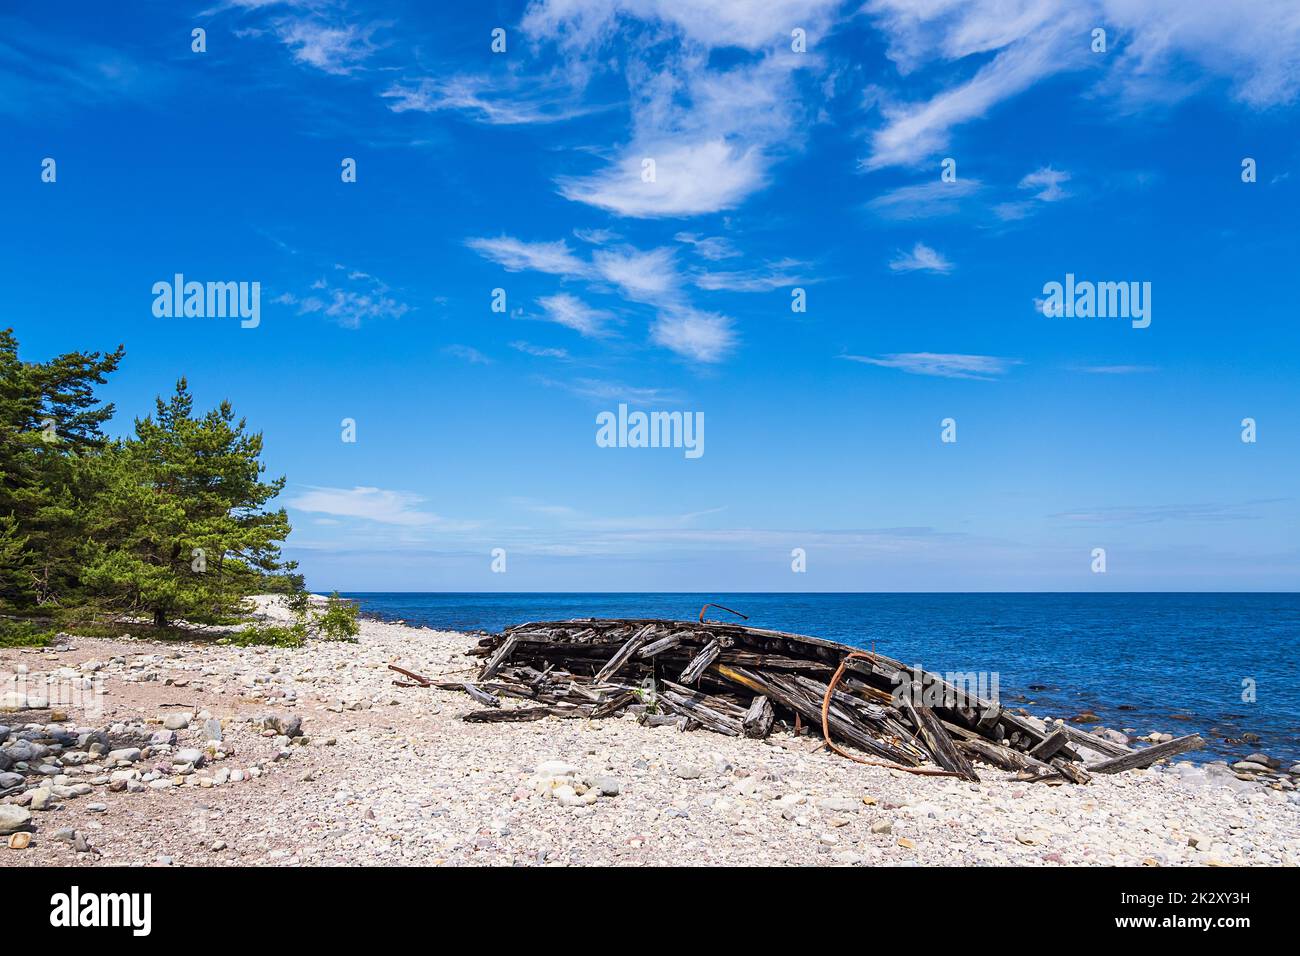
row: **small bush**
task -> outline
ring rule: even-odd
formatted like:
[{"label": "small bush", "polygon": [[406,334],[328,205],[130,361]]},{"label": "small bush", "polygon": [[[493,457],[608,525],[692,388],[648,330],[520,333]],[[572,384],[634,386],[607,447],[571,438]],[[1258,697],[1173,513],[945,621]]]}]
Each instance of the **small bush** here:
[{"label": "small bush", "polygon": [[316,618],[315,624],[322,638],[327,640],[346,641],[354,641],[360,630],[358,619],[358,609],[355,604],[340,597],[336,590],[328,599],[326,610]]},{"label": "small bush", "polygon": [[285,648],[297,648],[303,646],[306,636],[306,628],[301,622],[290,626],[250,624],[243,629],[218,642],[241,647],[258,646],[267,646]]},{"label": "small bush", "polygon": [[56,633],[55,629],[29,621],[0,620],[0,648],[35,647],[44,647],[49,645]]}]

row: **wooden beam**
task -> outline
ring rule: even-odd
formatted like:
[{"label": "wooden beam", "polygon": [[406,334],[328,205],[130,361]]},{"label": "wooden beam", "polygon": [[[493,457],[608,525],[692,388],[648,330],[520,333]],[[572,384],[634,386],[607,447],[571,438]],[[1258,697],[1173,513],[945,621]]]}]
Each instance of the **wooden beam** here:
[{"label": "wooden beam", "polygon": [[1029,754],[1042,761],[1048,762],[1065,746],[1068,740],[1068,733],[1062,725],[1052,731],[1039,743],[1029,749]]},{"label": "wooden beam", "polygon": [[770,699],[763,695],[757,695],[753,700],[742,722],[744,736],[755,739],[764,739],[769,736],[774,722],[775,714]]},{"label": "wooden beam", "polygon": [[692,684],[699,680],[707,669],[717,658],[721,650],[720,643],[715,639],[706,644],[692,659],[679,677],[679,682],[683,684]]},{"label": "wooden beam", "polygon": [[646,638],[654,629],[654,625],[646,625],[635,633],[628,640],[600,670],[595,676],[594,683],[603,683],[619,671],[631,658],[644,642]]},{"label": "wooden beam", "polygon": [[1206,744],[1198,734],[1191,734],[1145,748],[1089,766],[1087,770],[1092,773],[1111,774],[1146,767],[1159,760],[1201,748]]},{"label": "wooden beam", "polygon": [[1090,732],[1081,729],[1067,723],[1062,726],[1071,742],[1075,744],[1089,748],[1112,757],[1120,757],[1134,752],[1133,748],[1118,744]]},{"label": "wooden beam", "polygon": [[494,676],[505,661],[514,651],[520,642],[520,634],[512,633],[500,644],[481,670],[479,676],[481,682]]},{"label": "wooden beam", "polygon": [[499,698],[482,690],[473,684],[466,682],[460,685],[463,690],[476,701],[486,706],[493,707],[500,707],[501,702]]},{"label": "wooden beam", "polygon": [[979,782],[979,778],[967,757],[958,750],[952,739],[934,713],[927,707],[915,707],[907,696],[903,695],[901,702],[904,711],[919,731],[921,737],[935,762],[944,769],[955,773],[960,777],[970,782]]}]

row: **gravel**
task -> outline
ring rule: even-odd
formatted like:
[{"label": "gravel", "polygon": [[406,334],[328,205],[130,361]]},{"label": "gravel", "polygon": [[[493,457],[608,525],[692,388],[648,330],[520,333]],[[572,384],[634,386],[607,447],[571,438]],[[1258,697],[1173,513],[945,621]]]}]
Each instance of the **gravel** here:
[{"label": "gravel", "polygon": [[[103,682],[102,714],[66,707],[66,722],[37,709],[6,714],[0,748],[23,781],[0,793],[0,835],[34,828],[36,837],[21,851],[0,845],[0,865],[273,865],[1023,865],[1300,865],[1300,794],[1293,774],[1250,756],[1259,770],[1184,763],[1095,779],[1082,787],[1026,784],[981,764],[979,785],[855,764],[826,751],[816,737],[779,730],[767,742],[643,726],[628,718],[470,725],[459,718],[477,706],[461,692],[394,687],[390,662],[431,677],[462,680],[477,665],[470,636],[365,620],[358,643],[315,642],[296,650],[74,638],[52,649],[0,650],[0,675],[25,665],[31,676],[92,673]],[[174,744],[151,743],[172,717],[178,704],[187,708]],[[57,811],[31,813],[41,790]],[[50,838],[64,828],[76,834],[70,843]],[[37,762],[56,771],[52,777],[34,774]]]}]

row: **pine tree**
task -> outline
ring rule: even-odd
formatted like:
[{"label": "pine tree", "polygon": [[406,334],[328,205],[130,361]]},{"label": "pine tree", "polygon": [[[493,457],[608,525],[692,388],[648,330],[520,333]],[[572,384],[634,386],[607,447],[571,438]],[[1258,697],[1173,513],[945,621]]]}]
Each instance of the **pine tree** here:
[{"label": "pine tree", "polygon": [[86,491],[81,485],[85,461],[105,445],[101,427],[113,415],[113,405],[102,403],[93,392],[118,365],[124,353],[122,346],[110,353],[67,353],[44,363],[23,362],[17,355],[18,343],[11,329],[0,330],[0,603],[19,609],[61,607],[78,601],[80,584],[75,553],[84,531],[80,506]]},{"label": "pine tree", "polygon": [[256,590],[264,575],[295,566],[280,563],[280,544],[290,531],[285,511],[266,512],[263,507],[283,489],[285,478],[263,482],[262,434],[247,432],[244,419],[236,420],[229,402],[196,417],[186,381],[181,379],[169,401],[157,400],[155,415],[135,421],[135,437],[109,445],[95,460],[93,480],[98,489],[88,514],[89,540],[83,549],[82,578],[93,593],[118,609],[149,614],[157,627],[181,619],[200,624],[226,623],[238,616],[243,598]]}]

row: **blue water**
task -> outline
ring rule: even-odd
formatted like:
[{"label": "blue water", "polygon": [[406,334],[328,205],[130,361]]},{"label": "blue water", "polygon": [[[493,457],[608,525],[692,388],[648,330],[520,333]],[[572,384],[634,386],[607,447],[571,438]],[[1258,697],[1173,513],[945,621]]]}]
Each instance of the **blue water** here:
[{"label": "blue water", "polygon": [[[886,656],[941,672],[998,671],[1001,701],[1042,716],[1069,717],[1090,709],[1110,728],[1203,734],[1209,746],[1196,757],[1214,759],[1262,751],[1289,761],[1300,760],[1300,672],[1295,656],[1300,632],[1300,594],[1041,594],[552,594],[356,593],[363,610],[384,618],[441,629],[495,631],[524,621],[578,617],[656,617],[694,620],[707,600],[747,613],[749,625],[806,634],[875,649]],[[1254,681],[1255,702],[1242,701],[1246,679]],[[1235,743],[1245,733],[1257,734],[1260,741]],[[710,618],[732,620],[731,615],[711,610]]]}]

